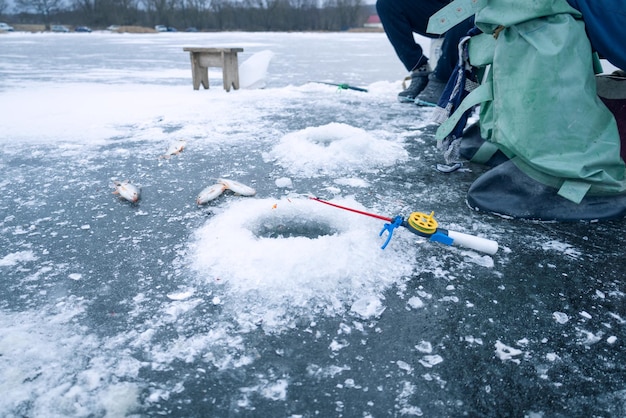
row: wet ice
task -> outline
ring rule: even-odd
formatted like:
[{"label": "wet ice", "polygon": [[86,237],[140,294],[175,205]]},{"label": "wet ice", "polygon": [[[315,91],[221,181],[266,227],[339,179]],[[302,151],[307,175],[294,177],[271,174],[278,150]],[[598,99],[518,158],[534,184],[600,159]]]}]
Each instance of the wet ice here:
[{"label": "wet ice", "polygon": [[[611,261],[620,255],[619,234],[609,227],[540,226],[508,222],[472,213],[465,205],[463,191],[478,172],[467,171],[444,177],[433,169],[438,160],[426,111],[395,102],[403,73],[384,34],[169,34],[149,36],[92,33],[93,37],[14,33],[2,37],[0,73],[0,153],[0,276],[2,280],[0,327],[1,413],[5,415],[105,416],[142,415],[192,416],[254,414],[273,416],[482,416],[505,410],[520,416],[542,410],[558,413],[585,410],[586,402],[609,415],[623,401],[604,376],[620,376],[624,317],[621,269],[613,269]],[[241,44],[249,53],[273,50],[265,89],[192,91],[188,58],[181,45],[196,42]],[[387,216],[434,209],[443,226],[500,240],[504,250],[492,257],[432,243],[399,229],[386,250],[380,250],[382,222],[309,201],[310,194]],[[255,186],[257,197],[247,198],[228,193],[200,208],[194,202],[200,190],[222,176]],[[111,179],[128,179],[142,185],[142,201],[133,206],[112,196]],[[368,95],[308,82],[327,79],[369,87]],[[170,158],[161,158],[169,143],[185,139],[185,151]],[[47,57],[33,64],[19,58],[28,54]],[[592,391],[576,398],[581,382],[588,388]],[[97,66],[84,58],[101,56]]]}]

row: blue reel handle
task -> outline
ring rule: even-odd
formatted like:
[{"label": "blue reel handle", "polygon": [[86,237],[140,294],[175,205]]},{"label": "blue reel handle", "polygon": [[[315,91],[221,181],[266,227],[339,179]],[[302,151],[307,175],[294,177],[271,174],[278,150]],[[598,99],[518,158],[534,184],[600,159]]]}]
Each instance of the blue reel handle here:
[{"label": "blue reel handle", "polygon": [[392,237],[394,229],[395,229],[402,225],[404,219],[400,216],[396,216],[393,221],[392,223],[385,223],[379,235],[380,237],[386,231],[388,231],[387,239],[384,243],[381,248],[382,249],[384,250],[390,241]]}]

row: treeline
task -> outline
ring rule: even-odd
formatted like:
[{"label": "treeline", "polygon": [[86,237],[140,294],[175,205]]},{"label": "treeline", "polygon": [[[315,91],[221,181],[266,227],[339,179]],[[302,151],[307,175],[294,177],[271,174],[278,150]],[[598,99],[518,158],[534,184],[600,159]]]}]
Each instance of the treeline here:
[{"label": "treeline", "polygon": [[[104,28],[110,25],[137,26],[151,27],[158,25],[183,29],[193,27],[199,30],[218,31],[238,30],[257,31],[334,31],[357,27],[362,27],[373,10],[372,6],[364,4],[362,0],[17,0],[9,20],[14,23],[44,23],[48,28],[50,24],[88,25],[94,28]],[[0,9],[0,14],[7,15],[8,11]],[[0,8],[4,0],[0,0]]]}]

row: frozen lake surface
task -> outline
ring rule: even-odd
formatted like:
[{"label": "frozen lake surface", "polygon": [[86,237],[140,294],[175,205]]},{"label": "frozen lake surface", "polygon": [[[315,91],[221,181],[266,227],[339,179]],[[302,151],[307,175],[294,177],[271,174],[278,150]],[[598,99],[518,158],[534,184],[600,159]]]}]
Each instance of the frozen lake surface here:
[{"label": "frozen lake surface", "polygon": [[[433,168],[443,160],[435,148],[429,110],[395,101],[405,73],[383,33],[47,34],[12,33],[0,36],[0,416],[107,417],[134,416],[211,417],[376,417],[399,416],[624,417],[626,413],[624,222],[547,224],[507,220],[471,211],[465,204],[465,192],[482,169],[475,166],[445,176]],[[224,92],[218,69],[210,69],[211,89],[194,92],[186,46],[243,47],[240,63],[257,52],[273,52],[264,88]],[[434,211],[441,226],[499,241],[500,249],[494,256],[428,242],[405,230],[397,230],[387,249],[381,250],[383,221],[336,209],[306,198],[311,195],[389,217]],[[197,194],[222,176],[256,188],[255,197],[238,196],[228,191],[206,205],[196,205]],[[141,200],[134,205],[113,194],[113,180],[128,180],[142,188]],[[369,93],[341,90],[315,81],[342,83],[368,88]],[[184,152],[162,159],[171,143],[186,140]]]}]

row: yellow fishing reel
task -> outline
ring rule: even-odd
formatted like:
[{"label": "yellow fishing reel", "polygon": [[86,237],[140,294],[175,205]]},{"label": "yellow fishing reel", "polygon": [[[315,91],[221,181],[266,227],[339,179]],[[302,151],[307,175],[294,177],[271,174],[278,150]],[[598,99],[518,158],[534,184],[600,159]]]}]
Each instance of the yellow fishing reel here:
[{"label": "yellow fishing reel", "polygon": [[421,212],[414,212],[407,218],[406,224],[413,232],[419,235],[426,236],[430,236],[436,233],[438,226],[438,222],[434,218],[434,211],[428,214]]},{"label": "yellow fishing reel", "polygon": [[386,241],[382,247],[384,249],[390,240],[394,229],[400,226],[404,226],[412,232],[419,236],[427,238],[432,241],[436,241],[451,245],[452,239],[447,236],[444,230],[438,229],[438,223],[434,218],[434,211],[429,214],[419,212],[413,212],[406,220],[399,216],[397,216],[391,223],[386,223],[379,235],[381,235],[386,231],[389,233]]}]

